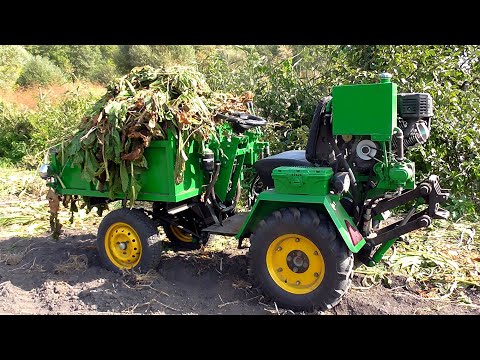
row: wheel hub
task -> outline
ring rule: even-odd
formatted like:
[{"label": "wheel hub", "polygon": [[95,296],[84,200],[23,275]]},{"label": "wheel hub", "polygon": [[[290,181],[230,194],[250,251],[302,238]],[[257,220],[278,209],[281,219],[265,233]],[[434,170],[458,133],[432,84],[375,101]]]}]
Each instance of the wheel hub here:
[{"label": "wheel hub", "polygon": [[287,264],[290,269],[291,270],[296,273],[303,273],[307,270],[309,266],[309,262],[308,257],[303,251],[299,250],[292,250],[288,255],[286,259],[287,260]]},{"label": "wheel hub", "polygon": [[136,266],[140,262],[142,251],[142,247],[140,238],[134,228],[128,224],[120,222],[111,225],[106,232],[105,241],[105,250],[110,261],[116,266],[121,269],[130,269]]},{"label": "wheel hub", "polygon": [[270,245],[267,251],[266,258],[266,262],[268,271],[275,283],[284,290],[294,294],[306,294],[311,292],[317,288],[322,282],[325,274],[325,265],[323,257],[319,249],[313,241],[304,236],[296,234],[285,234],[275,239]]}]

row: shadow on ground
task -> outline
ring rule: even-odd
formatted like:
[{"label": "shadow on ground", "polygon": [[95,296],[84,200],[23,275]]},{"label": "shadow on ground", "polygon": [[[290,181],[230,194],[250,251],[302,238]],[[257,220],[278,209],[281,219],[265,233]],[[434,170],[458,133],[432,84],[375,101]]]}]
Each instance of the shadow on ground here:
[{"label": "shadow on ground", "polygon": [[[158,269],[145,274],[129,272],[121,274],[108,271],[101,267],[95,243],[95,234],[87,232],[79,234],[67,229],[58,242],[47,236],[20,238],[16,237],[0,240],[0,313],[25,314],[96,314],[100,313],[151,314],[293,314],[291,310],[279,309],[261,295],[260,291],[252,286],[252,281],[247,272],[246,249],[236,249],[236,242],[219,237],[214,239],[204,250],[172,252],[167,250]],[[479,309],[446,302],[426,300],[407,290],[404,278],[397,278],[391,289],[380,286],[359,290],[359,278],[354,276],[354,286],[339,305],[325,314],[480,314]]]},{"label": "shadow on ground", "polygon": [[[147,274],[127,273],[121,274],[108,271],[101,267],[95,243],[95,235],[90,233],[75,235],[66,233],[57,242],[46,236],[26,238],[10,238],[0,242],[0,253],[3,261],[0,266],[0,301],[4,300],[4,312],[64,313],[77,312],[83,313],[98,312],[131,313],[178,313],[221,314],[225,313],[248,314],[268,313],[258,301],[263,298],[258,291],[252,288],[247,272],[245,250],[238,250],[233,254],[229,252],[201,250],[188,252],[165,252],[158,270]],[[26,299],[30,297],[29,306],[22,307],[22,303],[14,304],[9,301],[13,297]]]}]

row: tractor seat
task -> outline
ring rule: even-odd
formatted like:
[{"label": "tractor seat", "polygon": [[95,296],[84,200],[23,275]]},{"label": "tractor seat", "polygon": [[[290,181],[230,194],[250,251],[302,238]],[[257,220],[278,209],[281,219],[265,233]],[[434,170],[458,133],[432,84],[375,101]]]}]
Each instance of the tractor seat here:
[{"label": "tractor seat", "polygon": [[274,188],[274,182],[272,176],[272,171],[276,168],[282,166],[292,166],[313,167],[314,165],[308,161],[305,157],[305,150],[291,150],[264,158],[255,162],[254,167],[257,173],[261,179],[264,185],[270,188]]}]

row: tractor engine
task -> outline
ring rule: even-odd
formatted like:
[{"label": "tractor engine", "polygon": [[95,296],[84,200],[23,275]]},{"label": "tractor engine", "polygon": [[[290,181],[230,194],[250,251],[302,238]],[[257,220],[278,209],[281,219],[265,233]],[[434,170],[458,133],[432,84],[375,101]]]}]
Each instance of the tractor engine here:
[{"label": "tractor engine", "polygon": [[[305,154],[305,159],[316,166],[331,167],[333,171],[330,186],[334,194],[340,195],[342,204],[346,211],[354,220],[362,234],[368,239],[367,244],[362,251],[364,263],[371,263],[370,250],[387,241],[419,228],[428,226],[433,218],[448,219],[449,213],[439,207],[439,203],[444,202],[449,196],[448,190],[440,188],[438,176],[432,175],[417,185],[415,181],[415,164],[404,156],[408,149],[425,143],[429,138],[433,113],[431,96],[426,93],[397,93],[397,85],[391,82],[391,74],[381,73],[379,83],[334,86],[331,97],[323,98],[318,104],[313,120]],[[391,209],[413,202],[415,203],[404,219],[384,229],[379,229],[379,223],[387,217]],[[416,213],[417,207],[422,202],[428,204],[428,208]]]},{"label": "tractor engine", "polygon": [[357,194],[363,194],[363,199],[358,195],[354,202],[361,202],[369,196],[376,196],[384,192],[395,192],[399,194],[405,189],[413,189],[415,185],[415,164],[405,157],[405,153],[408,149],[425,143],[430,135],[431,120],[433,115],[431,95],[424,93],[397,93],[397,85],[390,81],[392,75],[383,73],[380,78],[380,83],[352,85],[342,85],[333,87],[333,97],[326,97],[319,102],[313,119],[305,156],[308,161],[319,166],[331,166],[335,174],[333,181],[335,189],[350,189],[349,181]]},{"label": "tractor engine", "polygon": [[[410,147],[425,143],[429,139],[430,133],[431,119],[433,115],[432,104],[432,99],[429,93],[401,93],[397,95],[397,111],[398,115],[397,120],[397,126],[402,130],[404,137],[404,148]],[[392,144],[394,149],[396,148],[398,142],[394,141]]]},{"label": "tractor engine", "polygon": [[[431,120],[433,115],[432,104],[432,99],[429,93],[401,93],[397,95],[397,127],[403,132],[403,141],[402,141],[404,152],[408,149],[425,143],[430,136]],[[365,135],[341,135],[337,139],[341,149],[346,150],[346,158],[353,171],[360,174],[369,174],[373,167],[378,161],[382,161],[382,155],[380,142],[371,141],[371,136]],[[399,136],[393,136],[391,140],[392,152],[398,152]]]}]

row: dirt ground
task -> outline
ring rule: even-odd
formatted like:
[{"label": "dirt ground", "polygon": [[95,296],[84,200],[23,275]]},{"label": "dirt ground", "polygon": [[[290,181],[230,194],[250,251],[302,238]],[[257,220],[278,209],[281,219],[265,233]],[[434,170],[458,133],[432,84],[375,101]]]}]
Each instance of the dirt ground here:
[{"label": "dirt ground", "polygon": [[[101,267],[95,244],[96,223],[77,231],[65,230],[59,241],[54,241],[48,234],[30,237],[5,237],[0,233],[0,252],[2,259],[0,266],[0,314],[217,314],[294,314],[291,310],[278,308],[262,296],[260,292],[252,286],[252,281],[247,274],[246,249],[236,249],[236,242],[226,238],[217,237],[203,250],[179,252],[166,251],[158,270],[142,275],[133,273],[119,274],[108,271]],[[474,304],[466,305],[444,301],[425,299],[419,296],[414,286],[408,286],[404,278],[396,277],[388,288],[378,284],[367,289],[361,287],[360,275],[355,275],[353,286],[340,304],[332,310],[318,314],[346,315],[353,314],[480,314],[480,297],[478,293],[469,294]]]}]

